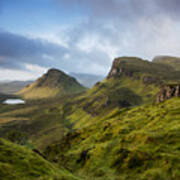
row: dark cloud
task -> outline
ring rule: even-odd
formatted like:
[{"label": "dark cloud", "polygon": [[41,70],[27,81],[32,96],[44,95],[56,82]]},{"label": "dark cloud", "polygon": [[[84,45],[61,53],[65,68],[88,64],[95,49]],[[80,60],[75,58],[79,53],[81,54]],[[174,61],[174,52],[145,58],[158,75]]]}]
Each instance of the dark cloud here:
[{"label": "dark cloud", "polygon": [[29,38],[19,35],[7,32],[0,32],[0,67],[13,68],[22,68],[25,63],[29,63],[34,64],[47,66],[51,64],[50,60],[46,57],[50,56],[54,57],[55,56],[63,56],[63,55],[66,51],[66,49],[56,44],[40,39],[33,39]]},{"label": "dark cloud", "polygon": [[147,17],[151,18],[155,16],[158,16],[162,14],[175,17],[178,17],[180,14],[179,7],[180,9],[180,1],[178,0],[125,0],[75,0],[56,0],[56,2],[59,2],[60,6],[64,6],[68,11],[70,9],[77,10],[81,9],[76,7],[81,7],[86,8],[87,12],[89,12],[89,15],[94,16],[98,19],[98,18],[102,19],[103,18],[121,18],[125,20],[129,19],[130,20],[137,20],[138,18]]}]

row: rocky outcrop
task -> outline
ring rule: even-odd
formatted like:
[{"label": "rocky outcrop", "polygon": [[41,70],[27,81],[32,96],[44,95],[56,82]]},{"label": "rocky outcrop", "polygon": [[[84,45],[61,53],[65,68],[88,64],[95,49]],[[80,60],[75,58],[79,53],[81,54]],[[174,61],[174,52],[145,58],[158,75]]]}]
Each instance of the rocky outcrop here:
[{"label": "rocky outcrop", "polygon": [[119,76],[126,75],[124,76],[132,77],[134,73],[135,71],[136,73],[136,69],[133,66],[134,64],[139,65],[137,64],[142,62],[142,60],[141,59],[133,57],[120,57],[122,58],[118,58],[114,60],[112,67],[107,77],[107,79],[112,78],[121,77]]},{"label": "rocky outcrop", "polygon": [[175,97],[179,97],[180,95],[180,84],[176,85],[165,85],[160,88],[160,92],[158,93],[156,101],[157,103],[162,102],[168,99]]},{"label": "rocky outcrop", "polygon": [[123,76],[127,77],[132,78],[135,80],[139,80],[141,79],[143,83],[147,85],[152,84],[160,84],[161,82],[161,81],[158,75],[156,75],[157,70],[156,64],[143,60],[139,58],[133,57],[122,57],[114,60],[112,67],[107,77],[107,79],[114,78],[119,78]]}]

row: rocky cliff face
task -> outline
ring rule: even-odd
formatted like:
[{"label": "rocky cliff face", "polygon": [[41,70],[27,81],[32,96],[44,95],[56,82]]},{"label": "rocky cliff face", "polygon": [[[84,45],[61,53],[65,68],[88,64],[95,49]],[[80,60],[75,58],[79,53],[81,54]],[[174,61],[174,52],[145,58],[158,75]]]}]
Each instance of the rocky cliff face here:
[{"label": "rocky cliff face", "polygon": [[157,76],[156,75],[156,71],[157,73],[159,69],[156,68],[156,64],[143,60],[139,58],[133,57],[122,57],[114,60],[112,67],[107,77],[107,79],[114,78],[119,78],[123,76],[129,77],[137,80],[141,79],[143,83],[147,85],[150,84],[160,84],[161,82],[160,78]]},{"label": "rocky cliff face", "polygon": [[112,67],[107,77],[108,79],[110,78],[119,77],[124,74],[125,75],[131,77],[133,74],[133,70],[132,72],[129,68],[128,70],[128,67],[125,67],[125,65],[127,62],[127,58],[124,58],[124,61],[123,58],[120,59],[115,59],[113,63]]},{"label": "rocky cliff face", "polygon": [[180,84],[178,85],[165,85],[160,88],[160,92],[158,93],[156,101],[157,103],[162,102],[173,97],[179,97],[180,95]]}]

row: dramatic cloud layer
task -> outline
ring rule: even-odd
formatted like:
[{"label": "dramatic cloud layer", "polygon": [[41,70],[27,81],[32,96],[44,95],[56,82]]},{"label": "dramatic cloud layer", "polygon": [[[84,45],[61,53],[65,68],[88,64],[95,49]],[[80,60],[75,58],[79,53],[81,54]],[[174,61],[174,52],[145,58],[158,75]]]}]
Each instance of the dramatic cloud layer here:
[{"label": "dramatic cloud layer", "polygon": [[27,63],[31,63],[39,65],[47,65],[51,64],[49,57],[56,55],[65,53],[65,49],[64,48],[52,43],[50,43],[41,39],[32,39],[24,37],[19,35],[6,32],[0,32],[0,65],[1,67],[12,68],[23,68],[23,65]]},{"label": "dramatic cloud layer", "polygon": [[[63,17],[54,17],[57,24],[54,24],[55,30],[49,33],[48,29],[44,36],[40,33],[45,29],[39,29],[33,32],[27,30],[22,36],[15,33],[11,33],[4,31],[0,31],[0,66],[1,68],[29,71],[33,71],[33,67],[37,72],[41,72],[50,67],[56,67],[68,72],[79,72],[105,75],[109,71],[113,58],[120,56],[139,56],[146,59],[151,60],[154,56],[163,54],[168,55],[180,56],[180,25],[179,21],[180,15],[180,0],[115,0],[64,0],[39,0],[35,2],[50,2],[55,4],[57,12],[63,12]],[[0,2],[0,13],[2,8]],[[31,37],[27,34],[34,34]],[[37,70],[35,67],[42,68]],[[62,18],[65,21],[62,23]],[[36,22],[32,20],[31,23]],[[0,26],[4,30],[5,28]]]}]

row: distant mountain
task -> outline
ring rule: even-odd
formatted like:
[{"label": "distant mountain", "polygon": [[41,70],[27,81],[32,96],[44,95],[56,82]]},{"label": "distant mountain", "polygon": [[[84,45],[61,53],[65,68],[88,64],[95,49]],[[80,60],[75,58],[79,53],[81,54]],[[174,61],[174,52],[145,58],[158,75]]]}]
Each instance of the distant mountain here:
[{"label": "distant mountain", "polygon": [[166,56],[156,56],[153,60],[154,63],[165,64],[166,64],[172,67],[177,71],[180,71],[180,57]]},{"label": "distant mountain", "polygon": [[75,78],[72,77],[59,70],[55,69],[50,69],[49,71],[40,78],[30,85],[26,86],[24,89],[17,93],[17,94],[22,96],[27,99],[33,99],[50,98],[63,95],[77,93],[84,91],[85,89],[81,84],[77,82]]},{"label": "distant mountain", "polygon": [[8,82],[0,82],[0,93],[9,94],[13,94],[21,90],[26,86],[29,84],[30,84],[34,81],[12,81]]},{"label": "distant mountain", "polygon": [[106,77],[99,75],[88,74],[80,73],[72,73],[74,72],[70,73],[70,75],[76,78],[80,83],[86,87],[90,88],[94,86],[97,82],[101,81]]}]

